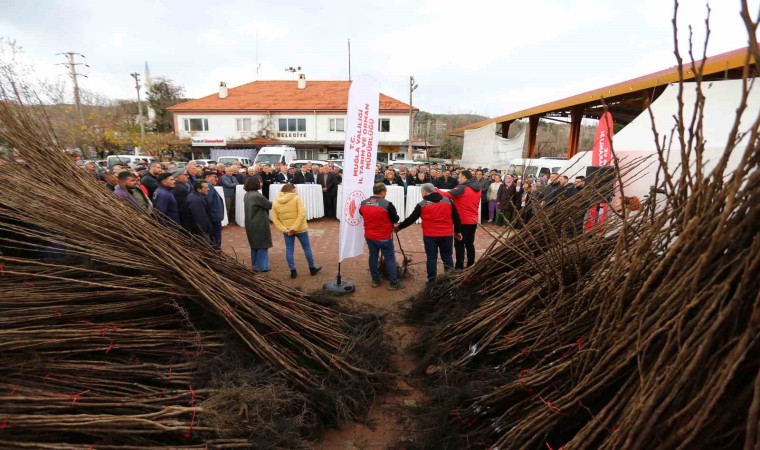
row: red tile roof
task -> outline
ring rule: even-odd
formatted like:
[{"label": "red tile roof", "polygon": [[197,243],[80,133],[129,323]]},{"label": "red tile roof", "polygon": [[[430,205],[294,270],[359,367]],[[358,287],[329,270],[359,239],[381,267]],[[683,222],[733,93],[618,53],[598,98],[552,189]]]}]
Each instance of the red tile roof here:
[{"label": "red tile roof", "polygon": [[[228,97],[224,99],[219,98],[218,93],[172,106],[168,109],[174,112],[197,111],[295,111],[301,110],[312,111],[347,111],[348,93],[351,81],[307,81],[306,89],[297,89],[297,81],[255,81],[228,90]],[[380,93],[380,111],[389,111],[408,112],[410,105]]]}]

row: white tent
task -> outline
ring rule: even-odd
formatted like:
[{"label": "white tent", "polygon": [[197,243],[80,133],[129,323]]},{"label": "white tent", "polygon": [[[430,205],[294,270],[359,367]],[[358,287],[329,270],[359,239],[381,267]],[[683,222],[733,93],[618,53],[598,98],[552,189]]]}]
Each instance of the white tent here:
[{"label": "white tent", "polygon": [[493,123],[480,128],[471,130],[466,130],[464,134],[464,141],[463,154],[460,165],[463,167],[473,168],[477,167],[500,168],[505,168],[509,166],[510,159],[521,158],[525,141],[527,127],[523,127],[523,129],[518,135],[513,138],[507,139],[496,135],[496,124]]},{"label": "white tent", "polygon": [[[724,80],[703,83],[702,88],[705,98],[703,129],[703,139],[705,140],[704,167],[707,172],[713,169],[725,150],[729,133],[736,117],[736,110],[740,102],[742,89],[742,80]],[[613,137],[613,147],[616,154],[623,164],[637,157],[656,154],[655,138],[652,129],[652,122],[648,112],[646,110]],[[673,141],[668,161],[669,171],[673,172],[680,169],[680,149],[675,128],[675,117],[678,112],[678,85],[669,85],[651,106],[656,128],[660,135],[660,142],[665,136],[667,142]],[[637,174],[638,179],[626,181],[625,195],[643,197],[649,194],[650,188],[655,182],[659,165],[654,156],[641,174]],[[760,107],[760,90],[755,87],[748,99],[748,105],[741,119],[740,133],[746,130],[756,118]],[[585,167],[591,164],[591,152],[582,152],[568,161],[562,173],[571,176],[578,174],[585,174]],[[696,82],[684,83],[683,101],[685,122],[689,123],[693,114],[696,97]],[[734,167],[747,143],[746,135],[737,148],[729,161],[728,168]]]}]

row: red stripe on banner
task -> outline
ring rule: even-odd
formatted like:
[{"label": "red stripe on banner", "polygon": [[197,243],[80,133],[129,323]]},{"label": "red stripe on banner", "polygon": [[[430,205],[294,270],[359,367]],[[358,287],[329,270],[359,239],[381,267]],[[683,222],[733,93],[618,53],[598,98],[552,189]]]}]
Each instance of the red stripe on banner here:
[{"label": "red stripe on banner", "polygon": [[[614,132],[614,124],[611,114],[607,111],[601,116],[594,140],[594,144],[592,150],[592,166],[609,166],[612,160],[612,155],[611,144]],[[607,203],[592,206],[589,210],[588,215],[588,219],[583,228],[588,231],[597,226],[603,224],[606,219],[607,211]]]}]

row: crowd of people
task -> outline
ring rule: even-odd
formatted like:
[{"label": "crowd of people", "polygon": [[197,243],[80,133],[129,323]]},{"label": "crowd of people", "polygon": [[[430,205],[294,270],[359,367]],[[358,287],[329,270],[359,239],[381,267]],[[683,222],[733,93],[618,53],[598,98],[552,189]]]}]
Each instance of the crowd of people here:
[{"label": "crowd of people", "polygon": [[585,176],[577,176],[571,184],[568,177],[557,173],[548,174],[537,177],[528,176],[523,179],[516,174],[502,174],[499,170],[483,168],[471,169],[460,168],[448,169],[436,164],[430,166],[412,167],[401,166],[397,169],[390,164],[384,172],[378,163],[375,172],[375,182],[406,187],[429,183],[439,190],[446,191],[454,190],[461,184],[460,177],[465,170],[472,174],[472,179],[467,181],[468,186],[481,192],[481,222],[499,225],[514,224],[518,226],[529,221],[538,207],[553,204],[562,199],[571,197],[579,192],[585,186]]},{"label": "crowd of people", "polygon": [[[297,277],[294,255],[295,241],[298,240],[305,254],[311,276],[321,271],[321,266],[315,263],[311,249],[304,204],[295,192],[295,184],[306,183],[321,184],[326,207],[331,204],[333,218],[337,201],[337,186],[342,182],[341,169],[333,164],[314,168],[310,163],[298,169],[279,164],[272,166],[261,164],[250,166],[213,164],[203,167],[192,161],[183,168],[178,168],[173,164],[152,163],[143,169],[131,170],[127,166],[114,165],[111,171],[99,173],[94,163],[83,166],[86,172],[100,181],[117,196],[139,211],[153,216],[166,225],[183,229],[207,241],[220,251],[222,243],[222,224],[226,210],[228,217],[234,217],[236,188],[243,184],[246,233],[251,250],[251,259],[254,272],[269,272],[268,249],[272,247],[269,212],[272,211],[272,222],[283,235],[286,248],[286,259],[293,278]],[[269,186],[276,183],[284,184],[279,198],[269,201]],[[222,186],[224,201],[216,190],[215,186]]]},{"label": "crowd of people", "polygon": [[[514,174],[502,174],[494,169],[443,168],[437,165],[412,167],[389,165],[384,172],[379,163],[376,168],[373,195],[361,204],[359,211],[365,219],[365,237],[369,250],[369,269],[373,287],[380,284],[378,263],[382,254],[392,291],[403,287],[398,279],[393,234],[420,220],[426,257],[427,281],[433,281],[437,275],[437,261],[440,256],[445,271],[459,271],[474,264],[476,257],[474,244],[477,224],[481,222],[501,226],[509,224],[518,227],[530,221],[537,209],[572,197],[585,187],[585,177],[577,176],[572,184],[566,176],[553,173],[548,176],[521,178]],[[308,232],[305,206],[295,190],[296,184],[320,184],[322,188],[326,217],[335,217],[338,187],[342,181],[342,169],[332,163],[319,167],[308,162],[297,168],[278,163],[272,166],[260,163],[245,168],[239,163],[228,166],[213,163],[203,167],[192,161],[182,168],[156,162],[140,170],[131,170],[124,166],[114,166],[111,171],[99,174],[93,164],[86,164],[84,169],[136,209],[151,215],[156,210],[158,219],[170,226],[180,227],[206,240],[221,250],[223,222],[226,211],[228,217],[235,217],[235,198],[237,186],[243,184],[246,234],[250,245],[253,271],[266,273],[270,270],[268,250],[273,245],[269,219],[283,236],[287,263],[293,278],[298,276],[294,258],[295,240],[302,247],[311,275],[318,273],[322,266],[315,263]],[[388,185],[420,187],[422,199],[407,218],[401,223],[395,205],[385,199]],[[276,199],[269,199],[269,186],[278,182],[284,185]],[[223,197],[216,191],[215,186],[222,186]],[[578,224],[582,228],[582,217]]]}]

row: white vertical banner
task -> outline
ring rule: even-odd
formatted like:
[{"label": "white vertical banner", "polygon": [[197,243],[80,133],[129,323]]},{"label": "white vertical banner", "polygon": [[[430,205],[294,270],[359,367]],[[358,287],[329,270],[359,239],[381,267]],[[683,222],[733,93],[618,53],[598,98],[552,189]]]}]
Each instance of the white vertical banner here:
[{"label": "white vertical banner", "polygon": [[378,82],[371,77],[363,75],[353,80],[349,92],[346,125],[346,138],[344,146],[344,166],[342,183],[343,213],[340,219],[339,240],[339,261],[362,254],[364,247],[364,226],[362,216],[358,213],[361,202],[372,195],[372,189],[374,182],[374,169],[376,164],[378,143],[376,134],[378,126],[380,86]]}]

